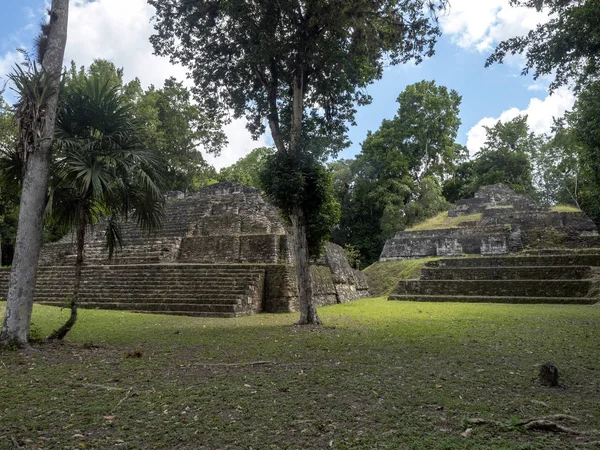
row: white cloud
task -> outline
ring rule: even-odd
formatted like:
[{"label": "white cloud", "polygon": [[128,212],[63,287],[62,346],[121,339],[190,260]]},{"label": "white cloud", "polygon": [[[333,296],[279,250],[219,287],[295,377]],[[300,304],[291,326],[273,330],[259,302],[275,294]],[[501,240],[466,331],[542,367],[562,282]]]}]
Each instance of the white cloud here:
[{"label": "white cloud", "polygon": [[[186,70],[183,66],[171,64],[167,58],[155,56],[149,38],[154,31],[150,20],[154,13],[154,8],[149,5],[146,0],[71,0],[70,4],[68,38],[65,54],[65,66],[72,60],[79,66],[83,65],[88,66],[96,59],[100,58],[110,60],[118,67],[123,67],[126,81],[138,77],[145,88],[150,85],[161,86],[165,79],[172,76],[190,85],[190,81],[186,79]],[[205,154],[206,159],[218,169],[232,164],[249,153],[254,148],[266,145],[265,136],[258,141],[253,141],[242,120],[236,120],[224,128],[229,143],[218,158]],[[14,50],[0,56],[0,89],[3,85],[3,80],[15,63],[22,60],[21,55]],[[40,19],[44,15],[40,11]]]},{"label": "white cloud", "polygon": [[553,118],[558,118],[564,115],[565,111],[570,110],[575,102],[575,97],[572,92],[565,88],[558,88],[553,95],[548,96],[543,100],[536,98],[531,99],[527,108],[523,110],[516,108],[511,108],[502,112],[498,118],[487,117],[483,118],[473,127],[467,132],[467,147],[471,155],[479,151],[485,140],[486,134],[484,126],[492,126],[499,120],[503,122],[509,121],[519,115],[528,115],[528,124],[531,130],[536,133],[549,133],[553,124]]},{"label": "white cloud", "polygon": [[225,126],[224,130],[228,138],[229,143],[227,147],[222,151],[220,156],[216,158],[211,155],[205,155],[205,159],[218,170],[224,167],[230,166],[251,152],[255,148],[267,146],[269,145],[266,139],[266,136],[262,136],[259,140],[254,141],[245,126],[245,121],[242,119],[238,119]]},{"label": "white cloud", "polygon": [[0,56],[0,78],[5,79],[7,74],[11,72],[14,66],[18,63],[23,61],[23,55],[16,51],[12,51]]},{"label": "white cloud", "polygon": [[12,84],[9,81],[7,76],[13,69],[16,64],[23,61],[23,55],[16,51],[12,51],[4,54],[5,55],[0,55],[0,91],[4,90],[3,95],[5,101],[12,103],[15,99],[15,95],[11,88]]},{"label": "white cloud", "polygon": [[167,77],[173,76],[181,80],[185,79],[186,71],[182,66],[170,64],[168,59],[155,56],[148,37],[154,32],[150,20],[155,10],[144,0],[101,0],[90,2],[83,0],[71,0],[67,46],[65,56],[65,63],[74,60],[78,66],[83,65],[87,66],[95,59],[100,58],[110,60],[118,67],[124,67],[127,78],[138,77],[144,87],[152,84],[160,86]]},{"label": "white cloud", "polygon": [[[71,8],[69,22],[69,33],[65,61],[74,60],[78,66],[83,65],[88,66],[94,59],[101,58],[110,60],[118,67],[123,67],[127,79],[138,77],[145,88],[150,85],[161,86],[165,79],[172,76],[182,81],[186,81],[186,70],[183,66],[171,64],[167,58],[155,56],[149,38],[155,32],[150,21],[155,12],[153,7],[148,4],[146,0],[98,0],[91,2],[84,0],[71,0]],[[221,151],[221,156],[216,158],[211,155],[205,155],[206,159],[218,169],[232,164],[255,148],[264,144],[264,138],[259,141],[253,141],[242,119],[231,123],[224,128],[229,144]],[[189,87],[191,83],[188,79],[186,83]]]},{"label": "white cloud", "polygon": [[548,15],[544,12],[538,13],[534,8],[514,7],[510,6],[509,0],[452,0],[449,12],[440,20],[443,32],[453,36],[454,40],[461,48],[473,48],[481,52],[489,52],[495,44],[502,40],[528,32],[538,24],[548,20]]}]

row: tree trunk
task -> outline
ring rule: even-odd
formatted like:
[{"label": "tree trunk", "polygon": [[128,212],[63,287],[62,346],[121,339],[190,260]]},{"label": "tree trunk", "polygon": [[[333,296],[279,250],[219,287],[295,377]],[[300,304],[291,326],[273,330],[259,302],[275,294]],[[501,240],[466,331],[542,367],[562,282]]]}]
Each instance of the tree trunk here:
[{"label": "tree trunk", "polygon": [[304,213],[300,206],[295,206],[291,218],[293,230],[296,269],[298,289],[298,297],[300,313],[299,325],[304,325],[309,324],[320,325],[321,323],[317,313],[316,306],[313,301],[313,296],[307,239],[306,232],[306,223]]},{"label": "tree trunk", "polygon": [[[295,257],[298,291],[298,297],[300,313],[299,325],[313,324],[321,325],[313,299],[308,246],[306,230],[306,219],[302,205],[296,204],[290,217],[292,223],[295,253]],[[302,132],[304,105],[303,107],[304,87],[304,72],[302,68],[298,68],[294,77],[293,92],[292,119],[290,147],[290,152],[295,156],[297,166],[300,167],[302,158]]]},{"label": "tree trunk", "polygon": [[48,337],[48,340],[62,340],[72,328],[76,322],[77,318],[82,269],[83,265],[83,255],[85,239],[86,223],[86,206],[80,205],[78,216],[78,226],[76,240],[77,253],[76,257],[74,285],[70,306],[71,312],[70,316],[66,323]]},{"label": "tree trunk", "polygon": [[53,0],[50,15],[50,27],[48,35],[46,52],[43,57],[42,67],[45,72],[52,75],[51,80],[54,93],[49,98],[45,108],[45,122],[41,133],[40,146],[28,155],[25,165],[25,171],[21,196],[19,218],[13,263],[10,280],[5,317],[0,335],[0,345],[12,345],[23,347],[28,346],[28,340],[39,256],[42,240],[43,213],[45,208],[51,150],[53,141],[59,92],[59,86],[67,35],[68,14],[69,0]]}]

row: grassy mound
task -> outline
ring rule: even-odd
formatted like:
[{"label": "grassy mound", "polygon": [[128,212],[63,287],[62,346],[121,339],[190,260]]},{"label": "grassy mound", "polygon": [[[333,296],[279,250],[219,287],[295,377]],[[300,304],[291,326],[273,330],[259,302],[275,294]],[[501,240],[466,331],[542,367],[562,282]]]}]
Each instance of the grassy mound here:
[{"label": "grassy mound", "polygon": [[550,210],[550,211],[557,212],[570,212],[577,213],[582,211],[578,208],[574,206],[570,205],[564,205],[561,204],[553,206]]},{"label": "grassy mound", "polygon": [[448,211],[439,214],[425,221],[406,229],[405,231],[422,231],[443,229],[456,228],[462,228],[461,224],[465,222],[472,222],[481,220],[482,213],[473,214],[456,217],[448,217]]},{"label": "grassy mound", "polygon": [[369,292],[374,296],[386,296],[390,294],[396,286],[399,280],[418,279],[420,275],[420,269],[425,263],[440,258],[430,257],[432,258],[415,259],[398,261],[376,262],[363,270],[367,278],[369,285]]},{"label": "grassy mound", "polygon": [[[588,435],[532,431],[510,426],[522,420],[564,414],[581,419],[566,426],[581,431],[600,429],[597,395],[600,390],[598,342],[600,338],[600,308],[572,306],[439,304],[389,302],[379,297],[318,309],[326,326],[318,328],[295,328],[296,314],[262,315],[233,319],[207,319],[134,314],[125,312],[80,310],[80,320],[66,344],[41,345],[35,353],[0,351],[0,440],[0,448],[63,448],[200,449],[204,448],[419,449],[548,449],[585,448],[600,438],[596,432]],[[35,305],[33,320],[39,334],[46,335],[61,323],[69,311]],[[564,388],[547,388],[534,381],[540,365],[550,360],[557,365]],[[489,420],[490,426],[474,426],[466,421],[474,417]],[[461,436],[467,427],[473,430]]]}]

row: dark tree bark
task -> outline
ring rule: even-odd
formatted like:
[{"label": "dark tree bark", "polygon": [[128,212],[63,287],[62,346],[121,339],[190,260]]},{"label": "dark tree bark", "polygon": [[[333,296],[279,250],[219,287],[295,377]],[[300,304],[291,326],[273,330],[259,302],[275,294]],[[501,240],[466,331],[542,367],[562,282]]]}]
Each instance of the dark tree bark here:
[{"label": "dark tree bark", "polygon": [[39,147],[29,154],[26,159],[14,256],[7,299],[6,313],[0,336],[0,345],[13,345],[21,347],[27,346],[30,327],[38,262],[42,239],[43,212],[46,204],[50,159],[54,133],[59,92],[60,79],[67,36],[69,0],[52,0],[47,41],[42,61],[42,68],[50,76],[52,92],[45,107],[45,117]]},{"label": "dark tree bark", "polygon": [[[321,325],[313,298],[307,235],[306,230],[306,216],[301,204],[294,205],[290,218],[292,223],[294,242],[299,305],[300,313],[299,325],[306,325],[310,324]],[[304,82],[304,71],[302,67],[298,67],[294,76],[293,89],[292,117],[290,147],[290,152],[295,155],[297,167],[300,167],[303,149],[302,144],[305,87]]]},{"label": "dark tree bark", "polygon": [[81,275],[83,266],[85,237],[87,223],[86,218],[86,208],[80,204],[78,216],[78,226],[76,240],[76,245],[77,249],[75,269],[74,287],[70,305],[71,312],[69,318],[66,323],[62,325],[59,329],[54,331],[48,338],[48,340],[61,340],[65,337],[75,324],[77,320],[80,287],[81,281]]},{"label": "dark tree bark", "polygon": [[298,295],[300,314],[299,325],[307,325],[309,324],[320,325],[321,323],[314,303],[309,260],[309,255],[306,232],[306,225],[304,212],[300,206],[296,206],[291,216],[295,253],[295,258],[298,289]]}]

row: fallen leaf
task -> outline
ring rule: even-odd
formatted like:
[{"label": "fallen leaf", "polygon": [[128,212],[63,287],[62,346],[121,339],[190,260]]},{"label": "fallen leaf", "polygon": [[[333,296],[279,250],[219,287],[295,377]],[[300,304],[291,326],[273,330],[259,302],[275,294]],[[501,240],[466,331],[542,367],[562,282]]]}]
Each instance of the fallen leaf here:
[{"label": "fallen leaf", "polygon": [[102,417],[106,420],[111,420],[115,419],[116,416],[112,415],[108,416],[104,416]]},{"label": "fallen leaf", "polygon": [[461,436],[464,437],[468,437],[471,433],[473,430],[472,428],[467,428],[463,433],[462,431]]}]

